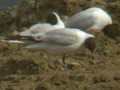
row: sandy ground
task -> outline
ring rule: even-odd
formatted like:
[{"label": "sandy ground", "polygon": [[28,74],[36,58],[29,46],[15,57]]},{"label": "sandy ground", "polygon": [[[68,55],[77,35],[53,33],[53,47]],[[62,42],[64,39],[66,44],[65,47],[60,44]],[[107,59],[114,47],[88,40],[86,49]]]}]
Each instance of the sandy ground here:
[{"label": "sandy ground", "polygon": [[[8,44],[0,43],[0,90],[120,90],[120,27],[119,29],[120,23],[120,1],[118,0],[82,0],[67,0],[69,1],[61,0],[53,0],[53,2],[49,2],[48,0],[43,0],[42,4],[38,4],[39,8],[35,8],[33,0],[29,1],[25,0],[25,2],[19,6],[15,8],[13,8],[13,11],[12,15],[9,10],[1,11],[0,18],[1,22],[0,23],[0,39],[7,37],[15,30],[19,31],[23,31],[25,27],[26,28],[39,21],[47,21],[49,13],[54,10],[64,17],[66,16],[70,16],[74,13],[86,8],[93,6],[98,6],[103,8],[108,11],[111,15],[113,19],[113,25],[106,27],[103,31],[98,34],[96,34],[96,46],[97,46],[94,52],[95,53],[92,53],[87,49],[85,47],[81,47],[77,52],[73,54],[68,56],[68,62],[75,62],[80,63],[80,66],[74,67],[69,68],[71,69],[65,70],[64,71],[63,65],[56,62],[56,59],[60,58],[60,56],[51,56],[39,51],[34,51],[22,49],[23,45],[12,44]],[[14,17],[13,12],[15,15]]]}]

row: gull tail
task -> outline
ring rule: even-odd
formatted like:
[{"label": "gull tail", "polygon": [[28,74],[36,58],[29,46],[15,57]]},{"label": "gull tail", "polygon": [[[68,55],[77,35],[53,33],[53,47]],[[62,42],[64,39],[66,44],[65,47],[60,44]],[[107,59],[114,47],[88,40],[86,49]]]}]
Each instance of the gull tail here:
[{"label": "gull tail", "polygon": [[34,43],[34,41],[26,40],[0,40],[0,42],[4,43],[17,44],[30,44]]},{"label": "gull tail", "polygon": [[18,44],[24,44],[25,42],[17,40],[1,40],[1,42],[5,43],[9,43]]}]

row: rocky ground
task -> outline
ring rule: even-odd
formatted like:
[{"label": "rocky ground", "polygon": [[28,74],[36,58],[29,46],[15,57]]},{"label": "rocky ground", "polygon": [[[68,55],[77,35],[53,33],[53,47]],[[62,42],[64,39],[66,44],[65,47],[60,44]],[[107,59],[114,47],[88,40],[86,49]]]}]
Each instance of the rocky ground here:
[{"label": "rocky ground", "polygon": [[12,8],[13,9],[7,9],[0,12],[0,37],[1,39],[7,37],[11,34],[16,30],[18,31],[22,31],[32,25],[41,21],[45,22],[46,21],[54,23],[55,19],[50,17],[52,11],[56,11],[61,15],[64,20],[66,16],[70,16],[77,12],[90,7],[95,6],[103,8],[112,16],[113,20],[113,25],[110,26],[105,28],[102,32],[96,35],[97,40],[96,43],[97,46],[94,52],[95,53],[92,53],[87,49],[83,47],[77,52],[71,55],[69,55],[68,60],[72,62],[76,62],[80,63],[80,66],[76,67],[71,67],[71,69],[67,70],[62,69],[63,66],[56,62],[56,59],[61,57],[57,56],[51,56],[41,52],[37,51],[33,51],[22,49],[23,45],[12,44],[8,44],[0,43],[0,90],[120,90],[120,27],[120,1],[118,0],[51,0],[53,1],[47,0],[38,0],[38,3],[35,3],[34,0],[23,0],[25,1],[21,4]]}]

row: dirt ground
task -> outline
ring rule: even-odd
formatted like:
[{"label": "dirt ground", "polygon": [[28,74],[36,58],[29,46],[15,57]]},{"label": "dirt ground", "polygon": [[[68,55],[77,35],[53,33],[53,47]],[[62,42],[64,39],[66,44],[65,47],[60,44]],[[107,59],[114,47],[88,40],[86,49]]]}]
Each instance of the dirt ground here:
[{"label": "dirt ground", "polygon": [[48,55],[45,53],[38,51],[34,51],[23,49],[23,45],[12,44],[8,44],[0,43],[0,90],[120,90],[120,27],[120,1],[118,0],[52,0],[50,3],[50,0],[41,0],[43,1],[38,0],[38,1],[37,5],[33,0],[25,0],[23,3],[18,6],[14,7],[11,9],[7,10],[7,9],[0,12],[0,39],[7,37],[11,34],[16,30],[18,31],[22,31],[26,28],[27,28],[33,24],[37,23],[40,21],[46,21],[55,22],[55,20],[50,17],[47,17],[50,15],[51,11],[56,11],[61,15],[64,20],[66,16],[70,16],[77,12],[90,7],[95,6],[103,8],[112,16],[113,20],[113,25],[107,27],[101,32],[97,34],[96,35],[96,46],[97,46],[93,54],[87,48],[83,47],[82,46],[78,52],[68,56],[68,61],[81,63],[80,64],[80,66],[76,67],[71,67],[71,69],[65,70],[63,69],[63,65],[60,64],[55,60],[61,57],[59,56],[54,56]]}]

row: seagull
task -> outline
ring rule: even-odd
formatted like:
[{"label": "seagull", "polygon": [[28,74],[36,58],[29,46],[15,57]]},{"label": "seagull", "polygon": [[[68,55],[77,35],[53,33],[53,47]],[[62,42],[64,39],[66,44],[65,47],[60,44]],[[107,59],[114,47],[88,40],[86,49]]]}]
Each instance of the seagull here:
[{"label": "seagull", "polygon": [[31,27],[24,31],[19,33],[18,31],[15,35],[15,36],[24,37],[22,36],[26,37],[30,37],[30,36],[38,33],[42,33],[50,31],[56,29],[60,29],[65,28],[65,27],[64,23],[60,17],[61,16],[57,16],[59,15],[55,12],[53,12],[53,15],[55,15],[57,20],[57,23],[54,25],[47,23],[39,23],[31,26]]},{"label": "seagull", "polygon": [[[73,28],[63,28],[61,29],[57,30],[59,29],[57,29],[42,33],[37,33],[31,36],[32,37],[27,37],[27,40],[31,41],[33,43],[30,43],[26,46],[24,48],[33,50],[37,50],[44,51],[49,54],[56,55],[62,55],[63,63],[66,67],[66,61],[65,63],[66,57],[66,55],[70,53],[72,53],[78,50],[83,43],[88,39],[93,38],[95,38],[95,36],[89,33],[87,33],[79,29]],[[28,42],[20,40],[12,40],[13,41],[19,43],[28,43]],[[6,41],[11,42],[11,40],[8,40]]]},{"label": "seagull", "polygon": [[53,25],[49,23],[40,23],[32,25],[32,26],[24,31],[20,32],[14,31],[16,32],[12,32],[14,33],[8,38],[11,39],[15,39],[13,40],[8,40],[10,41],[5,40],[1,40],[2,42],[17,43],[21,43],[22,45],[22,42],[20,41],[14,40],[18,38],[19,40],[21,36],[21,38],[25,38],[29,37],[29,38],[33,35],[38,33],[42,33],[47,32],[52,30],[65,28],[65,27],[64,23],[60,17],[56,12],[52,12],[53,16],[54,14],[57,20],[57,23],[54,25]]},{"label": "seagull", "polygon": [[77,13],[68,19],[65,23],[65,25],[66,27],[77,28],[87,31],[88,29],[88,31],[91,30],[95,30],[100,31],[106,26],[112,24],[112,19],[110,15],[104,10],[101,8],[96,7],[93,7],[89,8],[83,11]]},{"label": "seagull", "polygon": [[[65,22],[65,26],[69,28],[76,28],[84,30],[85,32],[89,32],[89,33],[93,31],[96,33],[102,31],[104,27],[108,26],[106,25],[111,25],[112,23],[112,19],[111,17],[106,11],[101,8],[96,7],[92,7],[90,8],[89,8],[80,12],[79,12],[75,14],[71,17]],[[95,41],[97,39],[89,39],[91,40],[87,40],[85,44],[86,49],[87,48],[92,52],[93,52],[96,46]]]}]

